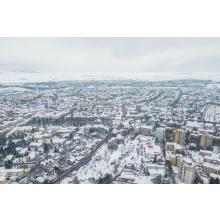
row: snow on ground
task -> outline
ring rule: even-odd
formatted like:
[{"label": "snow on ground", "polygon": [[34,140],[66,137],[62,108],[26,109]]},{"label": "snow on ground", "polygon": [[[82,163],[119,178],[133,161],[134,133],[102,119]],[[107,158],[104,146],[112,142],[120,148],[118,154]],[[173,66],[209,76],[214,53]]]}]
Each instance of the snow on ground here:
[{"label": "snow on ground", "polygon": [[207,110],[205,114],[205,120],[211,122],[215,122],[219,123],[220,121],[220,107],[218,106],[210,106]]},{"label": "snow on ground", "polygon": [[75,80],[145,80],[149,81],[168,80],[196,79],[205,80],[220,80],[220,75],[217,73],[181,73],[155,72],[156,73],[148,72],[131,72],[101,73],[49,73],[43,72],[45,73],[27,72],[17,72],[1,71],[0,75],[1,83],[16,83],[39,82],[52,81]]},{"label": "snow on ground", "polygon": [[202,155],[201,156],[199,151],[189,151],[191,150],[188,151],[194,160],[198,165],[202,165],[204,161],[204,159]]},{"label": "snow on ground", "polygon": [[16,92],[20,92],[31,91],[29,89],[18,87],[16,87],[12,86],[14,87],[4,87],[0,88],[0,93],[9,93]]},{"label": "snow on ground", "polygon": [[124,146],[122,145],[118,145],[118,150],[109,150],[107,144],[104,144],[93,157],[91,161],[86,165],[79,169],[77,173],[77,177],[78,177],[81,183],[89,183],[89,180],[96,180],[103,177],[107,174],[112,174],[114,177],[117,173],[117,169],[119,170],[123,168],[125,161],[121,160],[121,155],[124,151]]},{"label": "snow on ground", "polygon": [[73,182],[73,178],[69,177],[66,177],[65,179],[61,181],[61,184],[65,184],[72,183]]},{"label": "snow on ground", "polygon": [[148,157],[154,158],[155,154],[157,155],[161,153],[161,150],[159,146],[154,144],[154,139],[151,137],[138,136],[135,140],[129,140],[129,138],[125,139],[125,144],[119,144],[117,150],[109,150],[107,144],[104,144],[92,158],[90,162],[86,165],[79,169],[76,175],[81,183],[90,183],[96,181],[100,178],[103,178],[106,174],[110,174],[114,177],[118,176],[121,172],[120,178],[126,178],[134,180],[134,183],[152,183],[151,178],[159,175],[164,176],[165,174],[165,169],[163,165],[149,164],[149,172],[151,176],[146,176],[141,172],[131,171],[127,169],[127,165],[132,165],[134,168],[134,170],[139,170],[143,165],[147,165],[145,158]]},{"label": "snow on ground", "polygon": [[139,184],[152,184],[152,177],[144,175],[142,175],[133,171],[125,169],[124,169],[119,178],[114,183],[114,184],[121,183],[119,184],[123,183],[123,180],[126,180],[130,182],[130,183]]}]

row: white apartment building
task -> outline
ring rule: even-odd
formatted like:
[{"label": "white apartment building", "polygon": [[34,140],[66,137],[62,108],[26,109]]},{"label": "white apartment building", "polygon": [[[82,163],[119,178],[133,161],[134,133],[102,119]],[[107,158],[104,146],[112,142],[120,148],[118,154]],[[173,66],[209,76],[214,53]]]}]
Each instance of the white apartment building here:
[{"label": "white apartment building", "polygon": [[196,167],[194,163],[188,158],[182,158],[179,163],[178,175],[178,179],[179,178],[181,182],[188,184],[192,184],[195,179],[196,171]]},{"label": "white apartment building", "polygon": [[157,128],[155,132],[155,136],[158,140],[159,141],[165,140],[166,136],[165,128],[161,127]]}]

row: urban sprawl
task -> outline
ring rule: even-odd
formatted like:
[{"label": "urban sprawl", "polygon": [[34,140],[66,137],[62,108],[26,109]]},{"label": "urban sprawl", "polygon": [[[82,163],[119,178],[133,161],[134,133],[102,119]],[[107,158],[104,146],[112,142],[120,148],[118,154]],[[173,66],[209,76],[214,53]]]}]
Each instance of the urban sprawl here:
[{"label": "urban sprawl", "polygon": [[145,81],[97,81],[75,81],[9,84],[0,84],[0,183],[54,184],[58,183],[93,184],[139,184],[178,184],[182,183],[191,184],[220,183],[220,83],[209,80],[177,80],[149,82]]}]

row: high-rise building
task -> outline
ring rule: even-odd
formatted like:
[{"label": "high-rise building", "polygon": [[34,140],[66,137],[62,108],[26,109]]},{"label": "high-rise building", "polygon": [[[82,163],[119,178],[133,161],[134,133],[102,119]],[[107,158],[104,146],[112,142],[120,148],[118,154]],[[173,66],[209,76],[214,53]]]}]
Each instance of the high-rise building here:
[{"label": "high-rise building", "polygon": [[213,140],[213,136],[208,134],[202,134],[200,137],[200,147],[204,148],[208,148],[208,147],[212,146]]},{"label": "high-rise building", "polygon": [[188,158],[182,158],[179,162],[178,175],[178,179],[179,177],[180,181],[188,184],[192,184],[195,179],[196,173],[196,167],[194,163],[194,162],[190,161],[192,160]]},{"label": "high-rise building", "polygon": [[206,135],[204,134],[203,133],[200,137],[200,147],[201,147],[205,148],[206,144]]},{"label": "high-rise building", "polygon": [[176,143],[181,145],[185,145],[186,139],[186,131],[181,129],[178,129],[175,134],[175,141]]},{"label": "high-rise building", "polygon": [[210,147],[211,145],[212,147],[213,140],[213,136],[208,134],[206,136],[206,148]]},{"label": "high-rise building", "polygon": [[157,128],[155,132],[155,136],[158,140],[159,141],[165,140],[166,136],[166,132],[164,131],[166,131],[164,127],[161,127]]},{"label": "high-rise building", "polygon": [[178,130],[176,130],[175,135],[175,142],[179,144],[180,140],[180,131]]}]

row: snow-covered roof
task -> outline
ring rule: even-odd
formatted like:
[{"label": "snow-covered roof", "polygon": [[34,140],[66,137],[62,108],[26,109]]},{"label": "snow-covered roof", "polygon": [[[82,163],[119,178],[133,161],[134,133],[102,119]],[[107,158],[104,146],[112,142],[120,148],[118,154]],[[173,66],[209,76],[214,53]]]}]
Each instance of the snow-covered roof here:
[{"label": "snow-covered roof", "polygon": [[14,155],[9,155],[3,160],[5,161],[9,161],[13,159]]}]

